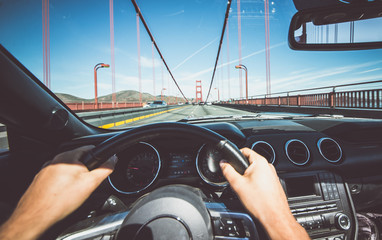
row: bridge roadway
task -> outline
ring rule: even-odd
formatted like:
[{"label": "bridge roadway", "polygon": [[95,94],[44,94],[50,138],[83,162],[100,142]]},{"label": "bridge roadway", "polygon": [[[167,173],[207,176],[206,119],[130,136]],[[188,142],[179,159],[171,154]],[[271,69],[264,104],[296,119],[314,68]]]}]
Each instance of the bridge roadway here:
[{"label": "bridge roadway", "polygon": [[116,127],[112,127],[113,129],[130,127],[131,126],[145,125],[146,124],[160,122],[174,122],[178,121],[182,119],[202,117],[209,116],[234,115],[246,115],[255,114],[252,112],[246,111],[229,108],[213,105],[181,105],[178,107],[170,110],[170,111],[160,114],[135,121],[131,122],[127,124],[120,125]]}]

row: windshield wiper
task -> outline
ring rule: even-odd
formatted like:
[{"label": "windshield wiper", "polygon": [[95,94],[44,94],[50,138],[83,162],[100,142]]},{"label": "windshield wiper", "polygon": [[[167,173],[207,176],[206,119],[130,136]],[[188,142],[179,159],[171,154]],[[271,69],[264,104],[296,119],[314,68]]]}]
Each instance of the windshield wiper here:
[{"label": "windshield wiper", "polygon": [[192,122],[211,121],[221,121],[225,120],[238,121],[242,120],[261,119],[282,119],[282,117],[276,115],[272,116],[273,115],[252,114],[254,115],[227,115],[213,116],[213,115],[197,117],[187,117],[180,120],[177,122]]},{"label": "windshield wiper", "polygon": [[307,114],[291,115],[279,114],[281,115],[273,114],[254,114],[252,115],[226,115],[214,116],[214,115],[195,117],[187,117],[180,120],[177,122],[197,122],[220,121],[230,121],[253,120],[293,120],[309,118],[328,118],[335,119],[344,118],[344,116],[342,115],[320,114]]}]

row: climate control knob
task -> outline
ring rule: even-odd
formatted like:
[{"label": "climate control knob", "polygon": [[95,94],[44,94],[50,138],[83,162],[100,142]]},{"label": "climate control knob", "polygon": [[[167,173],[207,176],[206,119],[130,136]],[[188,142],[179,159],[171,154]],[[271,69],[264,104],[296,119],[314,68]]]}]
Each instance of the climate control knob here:
[{"label": "climate control knob", "polygon": [[350,219],[346,214],[342,213],[338,213],[335,218],[336,227],[340,230],[349,230],[351,225],[351,223]]}]

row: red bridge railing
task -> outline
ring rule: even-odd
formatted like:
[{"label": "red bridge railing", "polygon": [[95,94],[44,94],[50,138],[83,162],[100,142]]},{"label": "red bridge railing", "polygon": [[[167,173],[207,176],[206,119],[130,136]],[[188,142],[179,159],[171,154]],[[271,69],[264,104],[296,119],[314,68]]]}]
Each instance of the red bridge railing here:
[{"label": "red bridge railing", "polygon": [[83,102],[79,103],[65,103],[71,110],[76,111],[81,111],[100,110],[118,109],[125,108],[135,108],[142,107],[143,105],[139,103],[129,102],[123,102],[109,103],[111,102],[105,103],[98,103],[98,107],[94,102]]},{"label": "red bridge railing", "polygon": [[[297,90],[286,92],[273,93],[272,95],[280,95],[275,97],[270,96],[260,97],[253,97],[247,100],[243,99],[234,100],[226,103],[237,104],[266,105],[291,106],[312,106],[316,107],[343,108],[382,109],[382,88],[361,90],[335,91],[339,88],[360,85],[382,83],[382,79],[377,81],[348,84],[325,87]],[[322,89],[327,89],[331,87],[331,91],[323,93],[303,94],[290,94],[293,93],[308,91],[314,91]]]}]

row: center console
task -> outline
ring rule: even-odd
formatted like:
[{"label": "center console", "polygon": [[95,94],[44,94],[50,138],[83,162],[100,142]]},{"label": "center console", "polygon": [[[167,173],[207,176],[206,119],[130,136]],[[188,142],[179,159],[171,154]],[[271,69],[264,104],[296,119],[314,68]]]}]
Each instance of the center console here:
[{"label": "center console", "polygon": [[287,195],[290,208],[297,221],[305,228],[312,239],[338,240],[353,239],[357,232],[357,223],[354,209],[347,186],[339,176],[332,173],[319,171],[321,172],[294,173],[286,174],[280,174],[281,182]]}]

